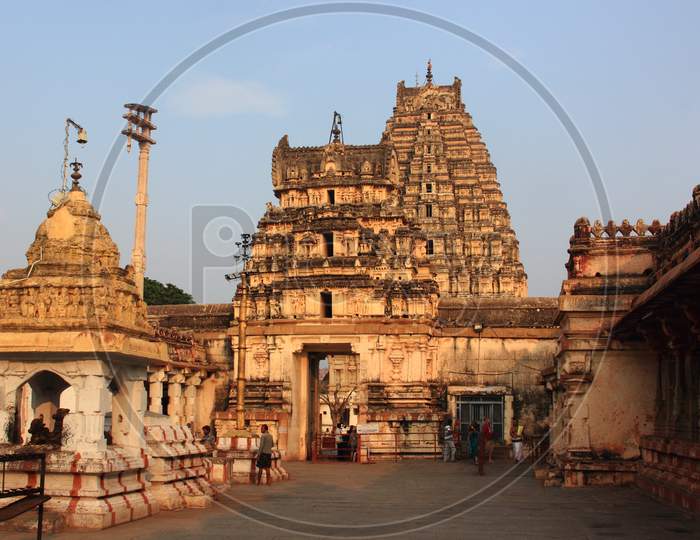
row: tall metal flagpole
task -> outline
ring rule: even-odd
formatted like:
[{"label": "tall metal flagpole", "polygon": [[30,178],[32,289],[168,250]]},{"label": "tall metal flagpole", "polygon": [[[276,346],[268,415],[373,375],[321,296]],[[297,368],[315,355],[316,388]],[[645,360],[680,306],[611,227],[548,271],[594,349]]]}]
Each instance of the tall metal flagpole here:
[{"label": "tall metal flagpole", "polygon": [[131,139],[136,140],[139,144],[138,178],[136,195],[135,199],[136,213],[133,250],[131,256],[131,263],[134,269],[136,285],[140,296],[143,300],[144,292],[144,280],[146,265],[145,243],[146,239],[146,216],[148,201],[148,180],[150,148],[155,142],[151,137],[151,132],[157,128],[151,121],[152,114],[158,111],[149,106],[134,103],[124,104],[127,111],[123,116],[128,122],[128,126],[121,133],[128,137],[127,146],[127,151],[131,150]]}]

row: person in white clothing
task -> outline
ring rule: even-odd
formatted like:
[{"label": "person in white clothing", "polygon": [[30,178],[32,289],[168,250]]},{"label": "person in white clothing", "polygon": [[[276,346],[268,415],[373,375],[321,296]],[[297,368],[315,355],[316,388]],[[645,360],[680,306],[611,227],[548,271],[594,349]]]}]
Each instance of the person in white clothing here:
[{"label": "person in white clothing", "polygon": [[449,423],[444,426],[444,435],[443,458],[444,462],[450,461],[453,462],[455,461],[456,449],[453,438],[453,431],[451,426]]},{"label": "person in white clothing", "polygon": [[511,428],[511,439],[513,446],[513,457],[516,463],[519,463],[523,461],[523,433],[524,427],[518,422],[514,421]]}]

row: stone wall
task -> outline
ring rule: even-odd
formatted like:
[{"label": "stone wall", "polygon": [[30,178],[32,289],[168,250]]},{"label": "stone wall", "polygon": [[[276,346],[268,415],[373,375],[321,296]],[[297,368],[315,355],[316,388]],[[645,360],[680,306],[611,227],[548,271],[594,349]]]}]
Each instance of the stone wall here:
[{"label": "stone wall", "polygon": [[633,481],[640,452],[640,439],[652,431],[657,383],[657,359],[647,348],[613,339],[610,335],[615,321],[629,309],[634,298],[647,287],[654,263],[653,252],[661,228],[657,222],[648,227],[640,219],[633,227],[625,220],[619,225],[611,222],[605,227],[597,221],[592,227],[586,218],[576,221],[570,243],[567,279],[563,283],[559,303],[558,321],[561,328],[555,368],[546,373],[547,385],[553,400],[551,441],[554,460],[564,472],[564,484],[571,486],[607,483],[629,483]]}]

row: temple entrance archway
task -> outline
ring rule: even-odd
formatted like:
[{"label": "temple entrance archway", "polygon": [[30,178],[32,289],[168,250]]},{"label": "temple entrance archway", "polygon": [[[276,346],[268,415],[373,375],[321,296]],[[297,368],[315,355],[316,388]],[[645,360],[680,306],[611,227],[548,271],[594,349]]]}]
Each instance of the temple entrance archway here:
[{"label": "temple entrance archway", "polygon": [[319,387],[319,366],[322,361],[333,355],[355,355],[350,343],[308,343],[303,345],[301,351],[294,354],[294,358],[292,378],[292,413],[290,419],[287,458],[293,460],[311,460],[315,440],[321,433],[321,413]]}]

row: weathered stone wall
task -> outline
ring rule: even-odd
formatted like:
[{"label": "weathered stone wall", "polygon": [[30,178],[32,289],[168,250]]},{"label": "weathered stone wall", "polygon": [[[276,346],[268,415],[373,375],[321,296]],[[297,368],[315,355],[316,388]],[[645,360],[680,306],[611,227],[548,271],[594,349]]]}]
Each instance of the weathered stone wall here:
[{"label": "weathered stone wall", "polygon": [[615,320],[628,311],[635,296],[646,288],[653,265],[652,252],[661,228],[657,222],[648,227],[640,219],[633,228],[625,219],[620,225],[610,222],[605,228],[597,221],[592,227],[586,218],[581,218],[576,222],[570,243],[567,280],[564,281],[559,299],[559,321],[561,328],[556,368],[548,372],[547,385],[553,394],[552,429],[551,439],[554,458],[563,469],[565,485],[585,485],[589,483],[628,483],[634,480],[635,463],[628,461],[639,458],[641,437],[652,430],[657,382],[657,362],[654,354],[644,347],[609,339]]},{"label": "weathered stone wall", "polygon": [[668,223],[660,231],[653,249],[654,265],[648,288],[634,299],[628,312],[614,325],[614,336],[627,346],[644,349],[656,357],[658,364],[653,433],[641,437],[642,462],[636,480],[637,485],[655,497],[682,507],[687,511],[700,512],[700,483],[697,474],[700,453],[697,441],[700,434],[700,304],[700,186],[696,186],[692,193],[692,199],[683,210],[673,213]]}]

